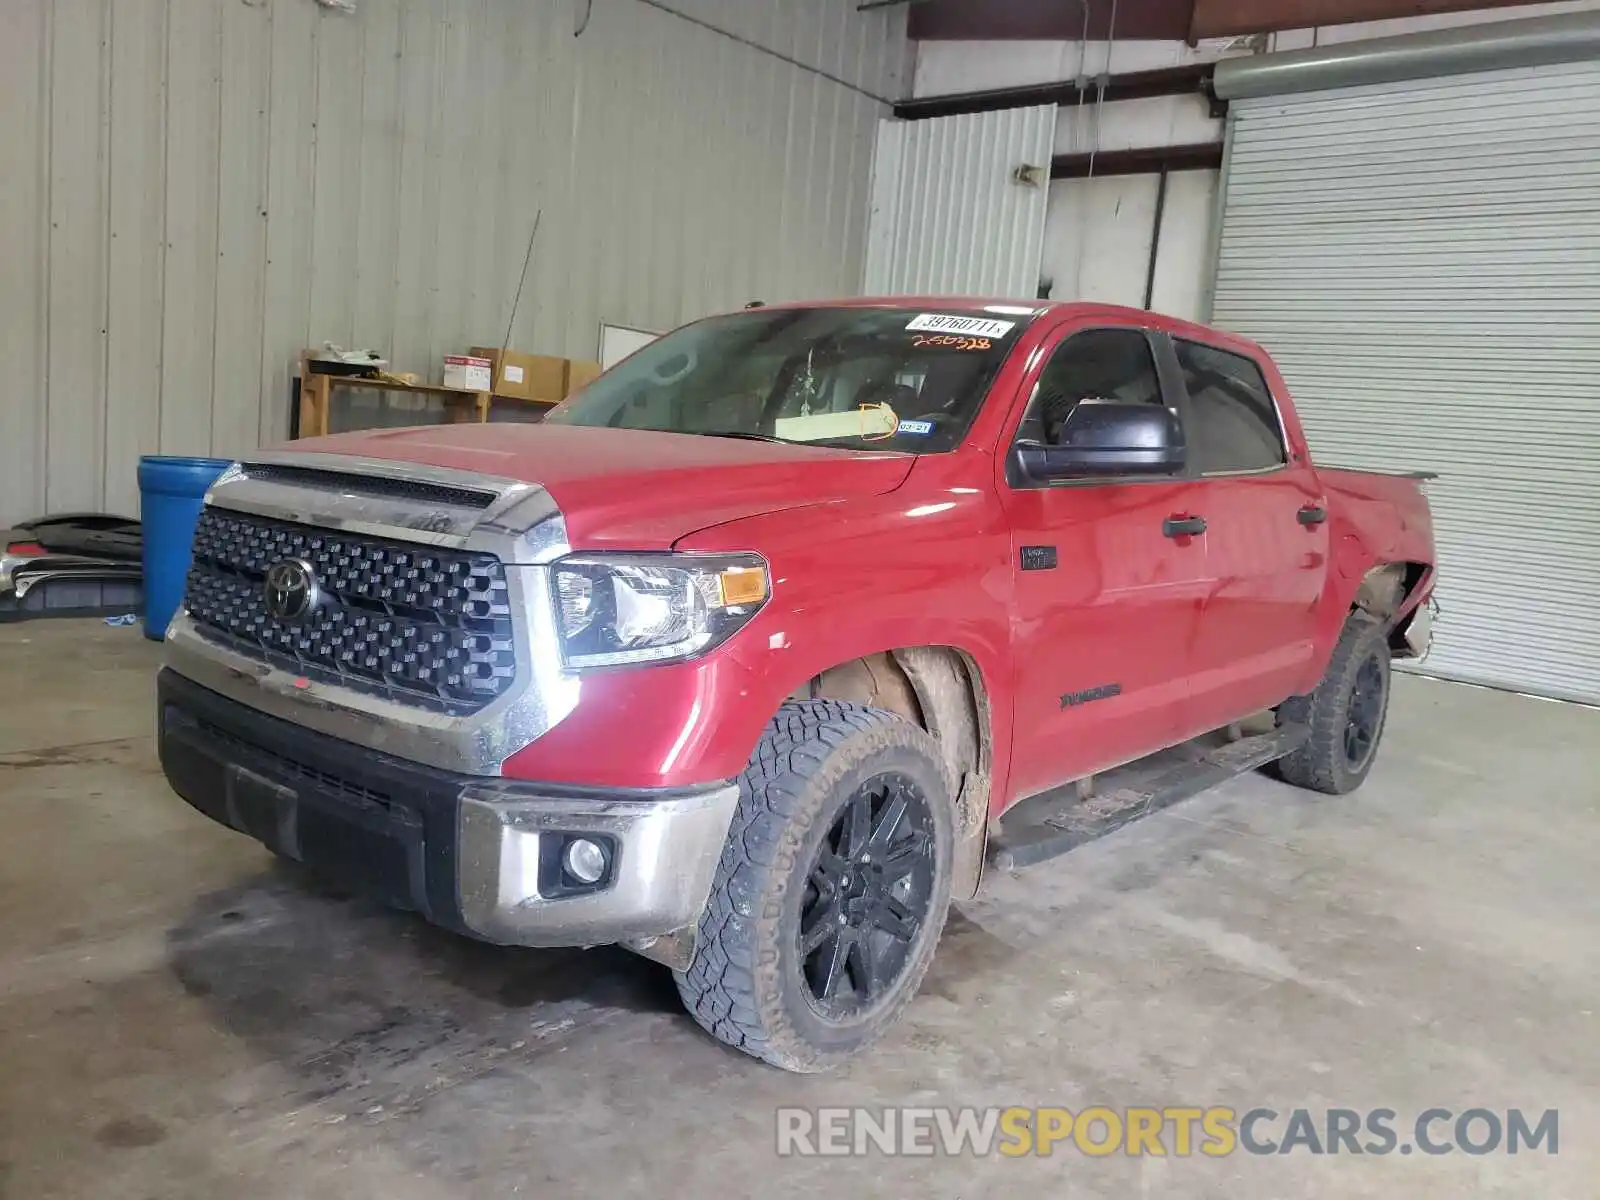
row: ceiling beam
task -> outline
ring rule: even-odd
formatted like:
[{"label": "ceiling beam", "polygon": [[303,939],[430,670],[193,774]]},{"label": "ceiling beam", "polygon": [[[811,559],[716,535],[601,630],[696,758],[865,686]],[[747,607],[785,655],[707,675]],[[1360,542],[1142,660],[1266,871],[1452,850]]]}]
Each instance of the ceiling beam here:
[{"label": "ceiling beam", "polygon": [[1052,180],[1149,174],[1171,171],[1221,168],[1224,144],[1218,142],[1174,146],[1130,149],[1054,155],[1049,176]]},{"label": "ceiling beam", "polygon": [[1261,32],[1443,14],[1484,8],[1513,8],[1540,0],[1194,0],[1190,40],[1251,34]]},{"label": "ceiling beam", "polygon": [[1084,34],[1085,3],[1088,9],[1088,36],[1090,40],[1123,39],[1183,40],[1189,33],[1193,0],[922,0],[909,6],[908,35],[915,40],[1078,40]]},{"label": "ceiling beam", "polygon": [[[920,98],[899,102],[893,110],[896,117],[913,120],[1050,104],[1069,105],[1099,98],[1101,79],[1090,76],[1082,81],[1067,81]],[[1173,95],[1208,94],[1215,64],[1201,63],[1176,67],[1115,74],[1104,77],[1104,99],[1109,102]]]}]

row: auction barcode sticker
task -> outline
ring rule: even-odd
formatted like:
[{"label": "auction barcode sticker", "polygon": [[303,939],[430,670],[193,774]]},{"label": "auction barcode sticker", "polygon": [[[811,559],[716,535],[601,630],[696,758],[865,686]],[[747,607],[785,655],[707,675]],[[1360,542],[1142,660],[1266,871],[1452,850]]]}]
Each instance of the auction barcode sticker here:
[{"label": "auction barcode sticker", "polygon": [[958,334],[976,337],[1003,337],[1013,329],[1015,323],[1008,321],[942,314],[922,314],[915,317],[906,327],[908,331],[927,331]]}]

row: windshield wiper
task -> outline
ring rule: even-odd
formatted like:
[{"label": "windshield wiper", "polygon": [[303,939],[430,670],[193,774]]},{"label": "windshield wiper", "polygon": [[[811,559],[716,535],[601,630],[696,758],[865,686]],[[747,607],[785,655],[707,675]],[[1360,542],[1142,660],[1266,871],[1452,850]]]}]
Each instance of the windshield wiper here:
[{"label": "windshield wiper", "polygon": [[787,439],[759,433],[731,430],[695,430],[686,432],[692,432],[699,435],[786,444],[795,444]]},{"label": "windshield wiper", "polygon": [[809,439],[805,444],[815,446],[839,448],[864,448],[853,444],[864,441],[869,443],[866,448],[872,448],[871,443],[882,440],[888,440],[881,438],[865,438],[859,434],[849,434],[825,438]]},{"label": "windshield wiper", "polygon": [[[861,435],[854,434],[837,436],[829,438],[801,439],[790,439],[752,432],[727,430],[697,430],[684,432],[692,432],[697,435],[757,441],[795,446],[805,446],[860,449],[864,447],[850,445],[863,440]],[[872,442],[886,439],[867,439]],[[874,448],[870,444],[866,449]]]}]

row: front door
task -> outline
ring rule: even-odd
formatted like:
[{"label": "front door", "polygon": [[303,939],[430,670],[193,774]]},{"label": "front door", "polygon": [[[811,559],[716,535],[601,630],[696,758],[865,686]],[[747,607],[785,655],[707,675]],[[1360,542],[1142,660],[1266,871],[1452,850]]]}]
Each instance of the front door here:
[{"label": "front door", "polygon": [[1303,680],[1315,650],[1315,623],[1325,579],[1328,548],[1325,501],[1310,462],[1290,449],[1275,400],[1259,366],[1251,357],[1207,344],[1173,338],[1171,346],[1186,394],[1186,433],[1192,468],[1197,476],[1193,504],[1206,523],[1208,595],[1195,652],[1192,703],[1182,730],[1187,737],[1232,722],[1283,701]]},{"label": "front door", "polygon": [[[1001,488],[1013,529],[1015,721],[1011,798],[1030,795],[1158,750],[1174,740],[1189,697],[1187,675],[1205,592],[1205,538],[1171,522],[1189,516],[1195,483],[1187,478],[1069,480],[1031,486],[1009,472]],[[1016,436],[1048,442],[1077,403],[1089,397],[1167,405],[1148,336],[1141,329],[1115,328],[1080,330],[1058,344],[1040,373]]]}]

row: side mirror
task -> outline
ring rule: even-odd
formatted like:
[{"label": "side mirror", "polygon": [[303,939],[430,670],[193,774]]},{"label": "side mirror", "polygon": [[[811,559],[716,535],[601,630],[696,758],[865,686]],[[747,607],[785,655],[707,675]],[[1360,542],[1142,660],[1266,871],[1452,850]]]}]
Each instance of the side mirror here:
[{"label": "side mirror", "polygon": [[1016,464],[1022,477],[1034,482],[1083,477],[1178,474],[1184,467],[1186,458],[1183,430],[1178,418],[1169,408],[1153,404],[1084,400],[1073,409],[1054,444],[1020,440],[1015,447]]}]

